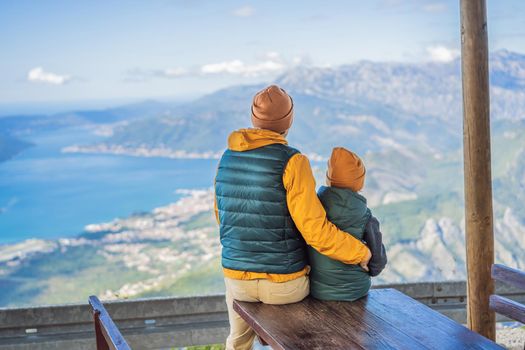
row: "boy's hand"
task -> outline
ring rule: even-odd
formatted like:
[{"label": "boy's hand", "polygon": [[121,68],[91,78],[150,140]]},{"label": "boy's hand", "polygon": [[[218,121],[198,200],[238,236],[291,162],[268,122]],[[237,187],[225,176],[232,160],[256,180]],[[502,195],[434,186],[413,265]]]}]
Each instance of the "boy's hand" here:
[{"label": "boy's hand", "polygon": [[369,271],[368,264],[371,259],[372,255],[370,251],[367,246],[367,255],[365,255],[364,260],[359,263],[359,264],[364,270],[368,272]]}]

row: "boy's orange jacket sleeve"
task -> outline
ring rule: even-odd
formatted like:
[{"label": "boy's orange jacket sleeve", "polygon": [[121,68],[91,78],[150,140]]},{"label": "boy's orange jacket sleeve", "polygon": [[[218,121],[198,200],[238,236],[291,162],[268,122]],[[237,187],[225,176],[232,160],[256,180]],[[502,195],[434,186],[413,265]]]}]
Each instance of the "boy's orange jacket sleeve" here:
[{"label": "boy's orange jacket sleeve", "polygon": [[287,194],[287,205],[293,220],[296,226],[301,233],[307,243],[322,254],[347,264],[358,264],[365,259],[369,251],[366,245],[352,236],[340,230],[326,218],[326,212],[317,196],[315,185],[315,181],[308,158],[301,154],[297,154],[290,159],[283,175],[283,181]]}]

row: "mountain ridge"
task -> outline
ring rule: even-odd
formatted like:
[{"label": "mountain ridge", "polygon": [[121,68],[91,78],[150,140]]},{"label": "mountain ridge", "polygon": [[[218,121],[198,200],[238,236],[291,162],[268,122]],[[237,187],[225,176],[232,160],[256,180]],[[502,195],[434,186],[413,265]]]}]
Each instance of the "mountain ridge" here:
[{"label": "mountain ridge", "polygon": [[[385,148],[378,144],[377,139],[407,147],[423,148],[430,152],[448,151],[461,145],[461,88],[459,60],[445,64],[429,63],[379,63],[367,61],[333,68],[297,67],[277,78],[275,82],[281,85],[293,96],[296,108],[294,125],[289,136],[290,143],[297,145],[307,153],[329,154],[331,146],[324,141],[352,148],[361,153],[380,151]],[[225,142],[230,131],[250,126],[249,110],[252,96],[265,85],[259,84],[226,88],[179,106],[166,108],[161,116],[141,118],[115,129],[112,137],[105,141],[106,146],[165,148],[175,151],[202,152],[220,152],[226,147]],[[515,87],[525,86],[525,55],[504,51],[498,51],[491,54],[491,93],[493,97],[491,103],[493,121],[523,119],[525,115],[525,93]],[[353,144],[348,141],[348,136],[360,141]]]}]

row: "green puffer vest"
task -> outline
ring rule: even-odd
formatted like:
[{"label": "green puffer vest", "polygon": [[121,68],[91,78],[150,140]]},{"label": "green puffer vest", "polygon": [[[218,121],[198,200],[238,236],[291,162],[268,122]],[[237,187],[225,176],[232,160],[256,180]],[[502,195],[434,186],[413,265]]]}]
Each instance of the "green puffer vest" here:
[{"label": "green puffer vest", "polygon": [[226,268],[241,271],[287,274],[302,270],[307,264],[306,243],[297,229],[289,213],[282,177],[289,159],[299,152],[284,144],[271,144],[255,149],[241,152],[229,150],[225,151],[220,161],[215,184],[215,190],[220,223],[220,238],[222,246],[222,266]]},{"label": "green puffer vest", "polygon": [[[358,265],[349,265],[332,259],[319,253],[309,246],[308,251],[311,268],[310,277],[310,285],[311,295],[318,299],[329,300],[353,301],[366,295],[370,288],[371,282],[369,274]],[[357,239],[362,240],[365,227],[371,216],[371,212],[367,207],[366,198],[348,189],[321,186],[317,193],[327,213],[327,218],[340,229],[351,234]]]}]

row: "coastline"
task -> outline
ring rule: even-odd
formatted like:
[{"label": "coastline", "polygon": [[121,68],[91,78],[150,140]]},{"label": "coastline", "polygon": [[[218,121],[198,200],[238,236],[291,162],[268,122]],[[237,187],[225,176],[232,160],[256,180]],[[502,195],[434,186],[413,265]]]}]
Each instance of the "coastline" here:
[{"label": "coastline", "polygon": [[[0,244],[0,279],[2,283],[13,285],[13,289],[0,294],[0,306],[16,306],[78,301],[90,294],[96,294],[105,299],[130,298],[167,292],[176,284],[184,283],[182,279],[197,271],[211,269],[218,282],[220,274],[219,256],[221,251],[213,210],[213,193],[211,189],[199,190],[179,190],[180,200],[144,213],[134,214],[124,218],[117,218],[110,221],[87,225],[82,233],[73,238],[63,238],[51,240],[39,239],[30,239],[13,244]],[[23,291],[32,290],[34,294],[20,293],[16,290]],[[69,285],[68,290],[61,289],[64,284]],[[194,288],[192,282],[184,288]],[[113,276],[110,278],[100,278],[96,276]]]},{"label": "coastline", "polygon": [[87,146],[73,145],[64,147],[60,150],[63,153],[101,154],[105,154],[122,155],[138,157],[158,157],[174,159],[219,159],[223,152],[215,152],[211,151],[201,152],[195,152],[183,150],[175,150],[165,147],[153,147],[153,148],[145,146],[133,147],[128,147],[120,145],[97,144],[95,145]]},{"label": "coastline", "polygon": [[[176,159],[214,159],[219,160],[224,151],[207,151],[201,152],[181,150],[177,150],[162,146],[160,147],[150,147],[143,145],[136,147],[131,147],[120,145],[113,145],[102,143],[101,144],[89,145],[72,145],[61,148],[61,153],[82,154],[103,154],[120,155],[150,158],[154,157]],[[328,157],[312,152],[304,153],[311,162],[321,162],[326,161]]]},{"label": "coastline", "polygon": [[30,238],[14,242],[0,243],[0,277],[5,273],[1,266],[14,267],[36,255],[50,253],[59,250],[86,245],[94,245],[116,243],[131,243],[146,240],[160,241],[169,240],[173,237],[173,233],[166,230],[148,230],[155,227],[157,223],[164,222],[162,227],[167,228],[167,221],[172,220],[173,227],[190,219],[194,216],[212,209],[212,199],[212,190],[180,189],[174,192],[183,196],[174,202],[161,207],[157,207],[148,212],[141,214],[132,214],[126,217],[114,219],[110,221],[85,225],[82,232],[70,236],[51,239],[39,238]]}]

